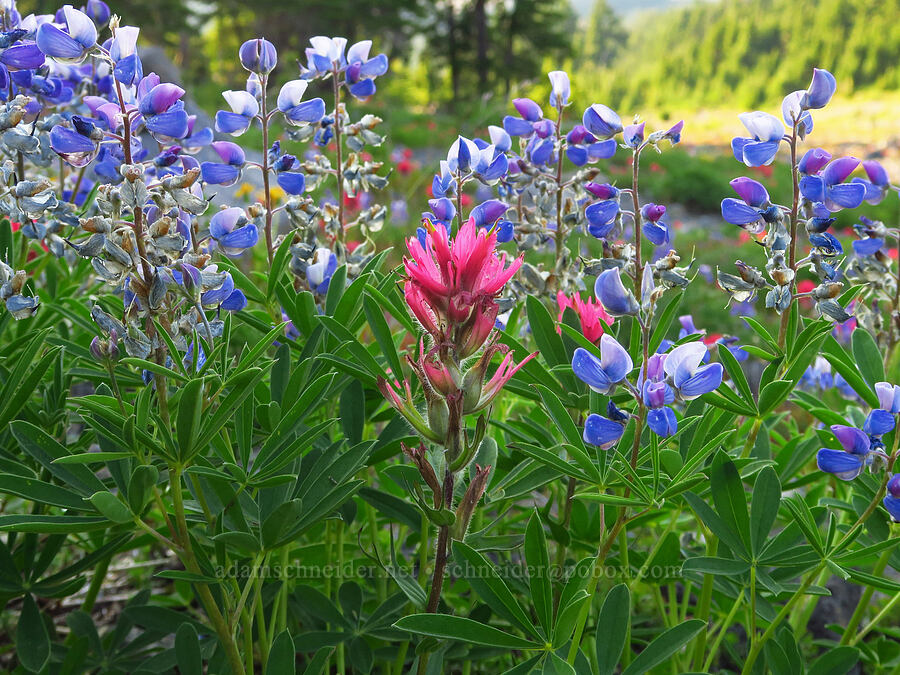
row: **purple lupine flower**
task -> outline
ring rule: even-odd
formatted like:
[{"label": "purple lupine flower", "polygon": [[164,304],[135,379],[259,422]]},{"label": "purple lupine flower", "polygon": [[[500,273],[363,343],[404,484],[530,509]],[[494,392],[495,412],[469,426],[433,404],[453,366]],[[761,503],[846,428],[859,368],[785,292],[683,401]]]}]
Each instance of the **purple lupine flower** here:
[{"label": "purple lupine flower", "polygon": [[233,185],[239,178],[246,160],[244,151],[239,145],[226,141],[216,141],[210,145],[221,159],[222,163],[210,162],[203,162],[200,166],[203,181],[207,183],[228,186]]},{"label": "purple lupine flower", "polygon": [[861,184],[866,188],[864,199],[868,204],[877,205],[882,201],[890,189],[891,185],[889,178],[885,169],[879,162],[872,160],[867,160],[862,162],[863,168],[867,176],[868,180],[861,178],[853,178],[851,182]]},{"label": "purple lupine flower", "polygon": [[617,266],[600,273],[596,279],[594,289],[596,296],[608,313],[613,316],[636,315],[640,307],[631,291],[625,288],[620,276],[620,270]]},{"label": "purple lupine flower", "polygon": [[772,222],[778,217],[777,207],[771,207],[768,193],[762,184],[752,179],[745,177],[738,177],[729,182],[731,186],[741,199],[729,198],[723,199],[721,203],[721,211],[723,219],[727,222],[741,227],[754,235],[762,233],[765,229],[767,223]]},{"label": "purple lupine flower", "polygon": [[242,65],[246,70],[259,75],[265,75],[271,72],[277,66],[277,50],[271,42],[263,38],[256,38],[244,42],[239,49],[239,59]]},{"label": "purple lupine flower", "polygon": [[294,126],[303,126],[318,123],[325,117],[326,108],[322,98],[314,98],[307,101],[302,100],[308,86],[308,82],[301,80],[293,80],[284,84],[279,92],[277,99],[277,107],[283,114],[287,122]]},{"label": "purple lupine flower", "polygon": [[666,212],[665,206],[649,203],[641,207],[641,217],[643,221],[643,226],[642,230],[645,236],[656,246],[661,246],[670,242],[670,233],[669,226],[662,219]]},{"label": "purple lupine flower", "polygon": [[[502,244],[512,239],[512,224],[502,219],[509,207],[506,203],[495,199],[486,201],[473,208],[469,217],[478,228],[483,227],[488,229],[496,228],[497,232],[497,241]],[[500,224],[505,222],[505,226]]]},{"label": "purple lupine flower", "polygon": [[582,125],[577,123],[566,136],[566,155],[571,162],[577,166],[583,166],[601,159],[608,159],[614,156],[617,146],[615,139],[599,140]]},{"label": "purple lupine flower", "polygon": [[606,333],[600,338],[600,359],[583,348],[576,348],[572,361],[572,368],[575,375],[593,390],[602,394],[610,394],[614,389],[616,384],[624,380],[633,368],[633,362],[627,351],[610,334]]},{"label": "purple lupine flower", "polygon": [[629,147],[636,150],[644,140],[644,136],[645,122],[638,123],[634,124],[625,127],[623,133],[623,142]]},{"label": "purple lupine flower", "polygon": [[807,175],[802,177],[800,183],[800,190],[804,197],[813,202],[822,202],[831,213],[846,208],[856,208],[861,204],[866,195],[866,187],[858,182],[845,183],[846,178],[859,166],[860,162],[856,157],[844,157],[830,161],[818,175]]},{"label": "purple lupine flower", "polygon": [[509,115],[505,116],[503,120],[503,129],[511,136],[530,138],[537,130],[536,125],[544,121],[542,109],[537,103],[530,99],[526,98],[518,98],[511,101],[521,117],[516,117]]},{"label": "purple lupine flower", "polygon": [[372,40],[363,40],[352,45],[347,51],[345,75],[345,81],[351,95],[358,99],[364,99],[373,95],[376,91],[375,78],[386,73],[388,69],[388,60],[385,54],[380,54],[369,59],[369,54],[372,44]]},{"label": "purple lupine flower", "polygon": [[691,400],[716,389],[721,385],[723,377],[723,366],[719,363],[713,363],[706,365],[700,366],[709,351],[702,342],[691,342],[674,348],[668,355],[664,365],[666,374],[672,378],[672,383],[682,399]]},{"label": "purple lupine flower", "polygon": [[109,6],[101,0],[87,0],[86,4],[81,10],[88,15],[95,24],[99,27],[103,27],[108,23],[111,16],[111,12]]},{"label": "purple lupine flower", "polygon": [[215,213],[210,220],[209,229],[210,235],[223,250],[226,255],[233,256],[240,255],[244,250],[253,246],[257,243],[259,236],[258,229],[256,225],[248,221],[242,208],[236,207],[230,207]]},{"label": "purple lupine flower", "polygon": [[832,154],[821,148],[811,148],[805,153],[798,163],[798,171],[804,175],[813,175],[818,174],[821,169],[825,167],[832,158]]},{"label": "purple lupine flower", "polygon": [[71,165],[77,167],[87,166],[97,155],[100,147],[99,142],[102,138],[102,131],[87,119],[74,115],[71,117],[72,129],[59,124],[50,129],[50,147],[64,160]]},{"label": "purple lupine flower", "polygon": [[887,493],[882,502],[894,522],[900,522],[900,474],[893,474],[887,483]]},{"label": "purple lupine flower", "polygon": [[836,79],[831,73],[823,69],[814,68],[813,74],[811,82],[801,102],[802,109],[820,109],[829,103],[836,90]]},{"label": "purple lupine flower", "polygon": [[770,114],[760,111],[739,114],[739,118],[751,136],[749,138],[743,137],[737,137],[732,140],[732,149],[735,158],[748,166],[754,167],[772,164],[784,135],[784,127],[780,119]]},{"label": "purple lupine flower", "polygon": [[820,470],[833,474],[841,480],[848,481],[857,477],[872,460],[870,453],[871,449],[871,442],[869,436],[861,430],[854,427],[842,425],[832,425],[831,430],[841,446],[843,450],[838,450],[827,448],[820,449],[817,454],[817,465]]},{"label": "purple lupine flower", "polygon": [[65,30],[50,22],[43,23],[38,27],[35,38],[38,47],[45,55],[65,63],[80,63],[96,45],[98,35],[96,26],[88,15],[74,8],[70,5],[65,5],[62,9],[62,21],[65,25]]}]

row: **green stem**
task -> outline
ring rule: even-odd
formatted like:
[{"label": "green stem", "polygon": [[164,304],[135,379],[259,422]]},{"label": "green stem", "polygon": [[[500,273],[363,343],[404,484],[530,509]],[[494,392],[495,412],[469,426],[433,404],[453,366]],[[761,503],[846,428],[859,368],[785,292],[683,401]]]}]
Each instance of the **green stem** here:
[{"label": "green stem", "polygon": [[[841,645],[849,645],[868,607],[874,592],[874,587],[868,585],[864,590],[858,602],[854,612],[847,624],[840,642]],[[880,577],[886,568],[893,551],[890,547],[884,551],[879,558],[873,571],[873,576]]]},{"label": "green stem", "polygon": [[100,560],[95,569],[87,592],[81,606],[81,610],[88,614],[92,612],[97,598],[105,579],[108,568],[112,558],[112,554]]},{"label": "green stem", "polygon": [[891,599],[872,620],[872,621],[863,628],[853,639],[850,643],[851,646],[856,646],[864,636],[868,634],[893,608],[900,600],[900,593],[896,593]]},{"label": "green stem", "polygon": [[269,118],[267,112],[267,93],[268,75],[262,75],[260,79],[261,91],[261,114],[260,118],[263,138],[262,161],[262,172],[265,206],[265,225],[266,249],[269,266],[271,267],[273,258],[272,215],[268,152],[269,148]]},{"label": "green stem", "polygon": [[740,457],[742,459],[748,458],[754,447],[762,422],[762,418],[756,418],[753,423],[741,452]]},{"label": "green stem", "polygon": [[[703,583],[701,589],[697,618],[702,620],[708,624],[710,614],[714,580],[714,576],[709,573],[705,573],[703,579]],[[701,631],[697,637],[693,658],[693,669],[699,670],[706,649],[707,631]],[[713,535],[707,532],[706,537],[707,544],[706,551],[707,556],[712,557],[716,555],[718,544],[718,539]]]},{"label": "green stem", "polygon": [[711,647],[705,663],[702,670],[705,672],[709,672],[722,641],[727,633],[730,626],[733,625],[734,618],[741,605],[746,589],[742,589],[734,603],[729,613],[724,620],[718,633]]},{"label": "green stem", "polygon": [[[344,560],[344,533],[345,529],[343,520],[339,520],[336,527],[337,531],[337,561],[338,565],[336,577],[336,589],[339,593],[343,570]],[[339,643],[336,650],[337,675],[343,675],[345,671],[345,660],[344,643]]]}]

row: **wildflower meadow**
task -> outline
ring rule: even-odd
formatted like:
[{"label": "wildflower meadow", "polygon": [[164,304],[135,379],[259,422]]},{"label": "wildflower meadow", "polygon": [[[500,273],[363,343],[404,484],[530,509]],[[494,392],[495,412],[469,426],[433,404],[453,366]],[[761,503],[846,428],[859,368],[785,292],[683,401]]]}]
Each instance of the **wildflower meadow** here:
[{"label": "wildflower meadow", "polygon": [[781,92],[782,103],[726,119],[734,137],[700,201],[714,204],[706,225],[692,225],[678,203],[692,121],[622,113],[615,99],[598,100],[564,64],[540,74],[539,96],[508,96],[499,114],[475,134],[456,130],[434,158],[423,158],[390,138],[402,110],[378,104],[395,70],[378,39],[315,36],[297,53],[264,36],[244,34],[230,56],[234,75],[208,120],[191,111],[191,87],[151,71],[138,46],[143,30],[102,0],[32,14],[5,0],[0,6],[0,666],[10,673],[351,674],[827,674],[900,672],[900,352],[900,229],[880,215],[899,195],[884,163],[816,144],[819,120],[849,76],[817,67],[804,69],[806,88]]}]

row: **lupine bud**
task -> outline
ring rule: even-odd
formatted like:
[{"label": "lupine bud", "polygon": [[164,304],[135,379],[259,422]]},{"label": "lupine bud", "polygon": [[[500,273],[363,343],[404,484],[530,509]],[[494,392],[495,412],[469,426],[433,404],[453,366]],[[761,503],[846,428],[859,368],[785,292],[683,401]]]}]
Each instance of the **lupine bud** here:
[{"label": "lupine bud", "polygon": [[277,52],[273,44],[264,38],[258,38],[244,42],[239,50],[239,55],[242,66],[247,70],[254,73],[262,75],[268,74],[274,69],[277,64]]}]

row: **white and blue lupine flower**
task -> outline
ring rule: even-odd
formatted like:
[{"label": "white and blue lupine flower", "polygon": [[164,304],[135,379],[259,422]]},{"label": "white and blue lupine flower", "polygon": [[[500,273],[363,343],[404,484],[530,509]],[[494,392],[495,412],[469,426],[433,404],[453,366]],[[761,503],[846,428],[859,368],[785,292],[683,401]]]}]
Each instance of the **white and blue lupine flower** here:
[{"label": "white and blue lupine flower", "polygon": [[800,185],[800,190],[803,196],[810,201],[823,203],[827,209],[833,213],[844,208],[854,208],[859,207],[866,196],[867,190],[865,186],[858,182],[845,183],[846,178],[859,166],[860,160],[854,157],[842,157],[829,162],[818,175],[806,175],[801,178]]},{"label": "white and blue lupine flower", "polygon": [[495,125],[489,125],[488,130],[491,143],[498,152],[503,153],[510,151],[511,147],[511,137],[503,128]]},{"label": "white and blue lupine flower", "polygon": [[451,145],[448,151],[446,161],[448,170],[453,173],[460,172],[467,172],[473,167],[473,162],[477,160],[480,152],[477,144],[473,141],[462,136],[459,136]]},{"label": "white and blue lupine flower", "polygon": [[238,90],[226,90],[222,94],[232,111],[219,110],[215,116],[215,125],[216,131],[238,137],[248,130],[253,120],[258,114],[260,109],[258,100],[249,92]]},{"label": "white and blue lupine flower", "polygon": [[642,122],[626,126],[623,131],[623,141],[625,145],[634,150],[636,150],[644,141],[645,122]]},{"label": "white and blue lupine flower", "polygon": [[739,118],[750,134],[751,138],[739,137],[732,139],[732,148],[735,158],[748,166],[755,167],[771,164],[777,154],[780,144],[784,137],[784,127],[780,119],[770,114],[760,111],[739,114]]},{"label": "white and blue lupine flower", "polygon": [[284,84],[279,92],[277,99],[277,107],[283,114],[287,122],[294,126],[302,126],[319,123],[325,116],[325,102],[320,98],[316,98],[306,101],[302,100],[308,86],[308,82],[301,80],[293,80]]},{"label": "white and blue lupine flower", "polygon": [[139,34],[139,28],[134,26],[120,26],[116,30],[113,38],[109,46],[109,54],[114,64],[113,75],[116,80],[126,86],[130,86],[139,81],[143,78],[143,72],[142,63],[137,51],[136,45]]},{"label": "white and blue lupine flower", "polygon": [[471,159],[471,169],[477,178],[487,185],[493,185],[506,175],[508,168],[508,160],[505,154],[497,149],[494,145],[485,144],[483,148],[478,149]]},{"label": "white and blue lupine flower", "polygon": [[825,107],[830,101],[836,90],[836,79],[830,72],[823,69],[814,68],[813,74],[811,82],[801,102],[802,109],[820,109]]},{"label": "white and blue lupine flower", "polygon": [[894,522],[900,522],[900,474],[894,474],[888,481],[886,487],[886,495],[883,500],[883,504]]},{"label": "white and blue lupine flower", "polygon": [[38,27],[36,35],[36,43],[40,50],[47,56],[66,63],[80,63],[96,45],[98,34],[96,26],[88,15],[74,8],[70,5],[65,5],[62,9],[65,30],[50,22],[43,23]]},{"label": "white and blue lupine flower", "polygon": [[215,213],[210,220],[209,229],[211,238],[222,248],[226,255],[233,256],[242,254],[244,250],[253,246],[257,243],[259,236],[258,229],[256,225],[248,221],[242,208],[236,207],[230,207]]},{"label": "white and blue lupine flower", "polygon": [[664,366],[665,372],[671,379],[672,384],[682,400],[692,400],[704,394],[715,390],[721,385],[724,371],[723,366],[719,363],[711,363],[707,365],[701,365],[708,352],[707,347],[701,342],[692,342],[676,347],[668,353]]},{"label": "white and blue lupine flower", "polygon": [[312,292],[319,295],[326,295],[329,285],[333,275],[337,268],[337,259],[334,253],[328,249],[323,247],[319,247],[313,252],[312,260],[306,268],[306,276],[309,287]]},{"label": "white and blue lupine flower", "polygon": [[875,390],[880,404],[880,408],[894,414],[900,413],[900,385],[893,385],[887,382],[877,382],[875,385]]},{"label": "white and blue lupine flower", "polygon": [[246,160],[244,150],[236,143],[225,141],[217,141],[210,144],[221,159],[222,163],[212,162],[204,162],[200,164],[202,180],[207,183],[225,186],[233,185],[239,178]]},{"label": "white and blue lupine flower", "polygon": [[456,194],[457,182],[453,174],[447,161],[441,160],[439,164],[439,173],[434,176],[432,184],[432,193],[435,198],[453,196]]},{"label": "white and blue lupine flower", "polygon": [[576,349],[572,361],[572,368],[575,375],[593,390],[602,394],[608,394],[612,392],[616,384],[624,380],[633,368],[633,362],[627,351],[610,334],[606,333],[600,339],[600,359],[581,347]]},{"label": "white and blue lupine flower", "polygon": [[548,72],[548,77],[551,83],[551,91],[549,99],[550,105],[558,110],[568,105],[570,96],[570,82],[568,74],[565,71],[559,70]]},{"label": "white and blue lupine flower", "polygon": [[582,121],[584,127],[596,138],[604,140],[609,139],[623,131],[623,126],[619,115],[609,107],[599,103],[595,103],[585,110]]},{"label": "white and blue lupine flower", "polygon": [[347,42],[346,38],[339,37],[331,38],[324,36],[315,36],[310,39],[311,47],[306,48],[307,64],[306,68],[301,67],[301,77],[306,80],[324,77],[332,74],[333,69],[340,67],[344,61],[344,52]]},{"label": "white and blue lupine flower", "polygon": [[372,44],[372,40],[363,40],[352,45],[347,52],[345,71],[345,82],[351,95],[358,99],[364,99],[373,95],[376,91],[375,78],[385,74],[388,69],[388,60],[385,54],[380,54],[369,59],[369,54]]},{"label": "white and blue lupine flower", "polygon": [[869,435],[857,428],[843,425],[832,425],[830,429],[842,447],[842,451],[828,448],[821,448],[817,454],[817,465],[820,470],[834,474],[837,478],[847,481],[852,480],[858,476],[867,465],[871,464],[873,458],[871,454],[871,441]]},{"label": "white and blue lupine flower", "polygon": [[631,291],[625,288],[622,282],[619,267],[614,267],[601,273],[596,279],[594,289],[596,296],[608,313],[613,316],[636,315],[640,307]]},{"label": "white and blue lupine flower", "polygon": [[806,94],[806,90],[798,90],[789,94],[783,99],[782,106],[782,114],[784,122],[788,127],[793,128],[794,124],[797,123],[798,136],[803,140],[813,129],[814,125],[811,113],[806,109],[802,107],[802,103],[803,99]]},{"label": "white and blue lupine flower", "polygon": [[[239,311],[247,306],[247,300],[243,292],[235,288],[231,274],[226,272],[224,281],[219,288],[208,290],[202,293],[200,297],[200,304],[204,307],[217,307],[229,311]],[[215,265],[209,265],[202,271],[214,273],[218,271]]]}]

